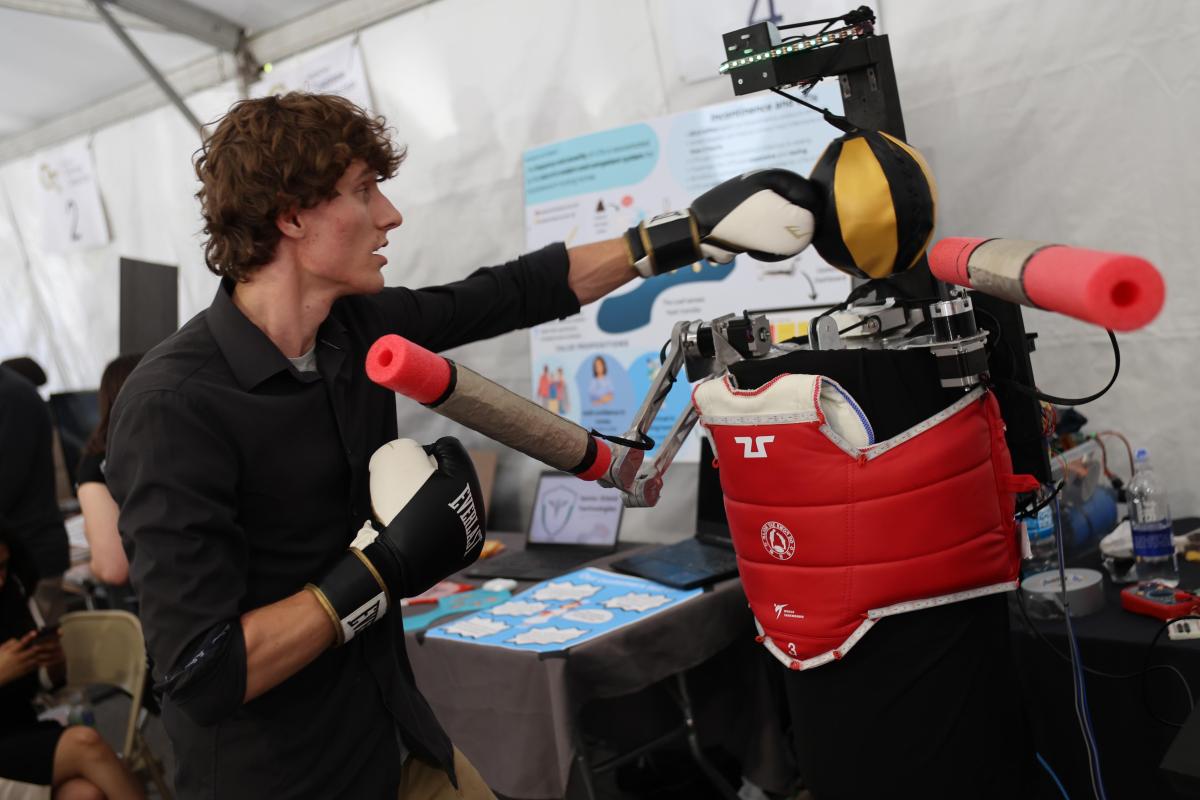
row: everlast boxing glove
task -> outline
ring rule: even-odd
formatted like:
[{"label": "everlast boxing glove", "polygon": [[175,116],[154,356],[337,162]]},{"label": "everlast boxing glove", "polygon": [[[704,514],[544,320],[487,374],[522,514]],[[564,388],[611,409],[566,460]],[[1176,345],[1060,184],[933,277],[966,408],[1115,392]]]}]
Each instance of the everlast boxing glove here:
[{"label": "everlast boxing glove", "polygon": [[446,436],[423,448],[411,440],[401,439],[386,444],[374,454],[370,463],[372,504],[376,518],[391,521],[377,536],[368,524],[352,542],[349,550],[319,582],[308,586],[334,621],[340,645],[383,616],[399,599],[418,595],[442,579],[474,562],[483,548],[485,519],[478,479],[468,454],[457,439]]},{"label": "everlast boxing glove", "polygon": [[723,264],[743,252],[763,261],[777,261],[797,255],[811,242],[822,202],[818,188],[804,177],[781,168],[747,173],[719,184],[695,199],[690,209],[661,214],[628,230],[625,236],[635,268],[644,277],[662,274],[704,259]]}]

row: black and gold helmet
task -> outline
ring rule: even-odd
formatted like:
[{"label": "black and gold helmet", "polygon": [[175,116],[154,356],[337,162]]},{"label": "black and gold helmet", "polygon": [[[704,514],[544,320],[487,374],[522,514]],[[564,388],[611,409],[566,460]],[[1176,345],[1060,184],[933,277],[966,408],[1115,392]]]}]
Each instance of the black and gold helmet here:
[{"label": "black and gold helmet", "polygon": [[918,151],[897,138],[883,132],[859,130],[833,140],[818,160],[809,178],[821,188],[826,208],[818,222],[813,244],[824,260],[845,272],[859,278],[883,278],[908,269],[918,262],[932,239],[937,199],[936,185],[924,159]]}]

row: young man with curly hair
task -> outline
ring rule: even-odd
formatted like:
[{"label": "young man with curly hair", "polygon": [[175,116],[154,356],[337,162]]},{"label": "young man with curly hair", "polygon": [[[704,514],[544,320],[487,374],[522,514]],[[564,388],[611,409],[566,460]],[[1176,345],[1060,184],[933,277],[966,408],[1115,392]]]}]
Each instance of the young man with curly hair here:
[{"label": "young man with curly hair", "polygon": [[393,175],[405,155],[391,144],[383,122],[336,96],[293,94],[238,102],[219,123],[196,157],[209,268],[223,278],[212,304],[148,354],[128,380],[111,415],[106,467],[149,647],[164,694],[163,719],[176,751],[179,798],[493,797],[478,775],[451,743],[417,688],[406,656],[401,615],[387,606],[418,593],[476,558],[482,542],[466,521],[482,515],[477,480],[461,444],[447,437],[424,449],[437,464],[427,479],[398,472],[396,494],[411,497],[374,541],[355,536],[372,509],[367,461],[398,435],[393,395],[365,378],[365,352],[380,334],[398,333],[435,352],[568,315],[639,275],[675,268],[701,258],[700,237],[729,219],[719,253],[772,249],[780,228],[813,218],[787,195],[808,197],[807,186],[771,187],[776,211],[738,222],[736,197],[764,193],[752,180],[721,189],[707,213],[651,235],[637,228],[626,237],[570,249],[558,243],[444,286],[422,289],[384,288],[382,247],[403,218],[378,186]]}]

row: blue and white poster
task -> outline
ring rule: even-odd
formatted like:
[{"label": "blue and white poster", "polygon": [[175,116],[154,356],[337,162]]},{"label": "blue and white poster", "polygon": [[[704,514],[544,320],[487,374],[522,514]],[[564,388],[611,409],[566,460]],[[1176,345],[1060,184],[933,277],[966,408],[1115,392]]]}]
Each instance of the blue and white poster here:
[{"label": "blue and white poster", "polygon": [[[534,249],[558,240],[573,246],[621,236],[633,224],[664,211],[687,207],[693,198],[721,181],[751,170],[779,167],[807,175],[827,144],[840,134],[816,113],[774,94],[762,94],[526,150],[523,160],[527,248]],[[849,278],[823,262],[812,247],[791,260],[765,263],[742,255],[726,266],[705,262],[645,281],[638,280],[567,319],[531,329],[532,397],[546,408],[603,433],[621,435],[628,429],[658,370],[660,353],[677,321],[709,319],[744,310],[829,305],[842,301],[850,287]],[[659,443],[690,401],[690,386],[682,372],[648,435]],[[797,335],[814,311],[800,311],[771,318],[777,341]],[[840,114],[841,98],[836,81],[824,81],[809,94],[809,101]],[[699,451],[694,435],[676,459],[695,461]]]},{"label": "blue and white poster", "polygon": [[588,567],[538,584],[502,603],[472,615],[430,629],[425,636],[541,653],[562,651],[676,606],[702,593],[702,589],[678,590],[647,580]]}]

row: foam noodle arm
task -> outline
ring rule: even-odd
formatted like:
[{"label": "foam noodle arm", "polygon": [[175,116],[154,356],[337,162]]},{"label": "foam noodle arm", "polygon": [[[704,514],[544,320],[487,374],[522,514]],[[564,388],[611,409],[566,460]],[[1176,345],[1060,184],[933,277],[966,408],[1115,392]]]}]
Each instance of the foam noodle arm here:
[{"label": "foam noodle arm", "polygon": [[1056,312],[1114,330],[1131,332],[1148,324],[1160,313],[1165,297],[1165,285],[1160,273],[1150,262],[1136,256],[1020,240],[954,237],[941,240],[930,249],[929,262],[932,273],[941,280],[974,289],[1012,302]]},{"label": "foam noodle arm", "polygon": [[450,361],[398,335],[385,335],[377,340],[368,351],[366,366],[368,376],[373,382],[423,404],[429,404],[438,400],[448,389],[453,374]]},{"label": "foam noodle arm", "polygon": [[557,415],[460,365],[449,361],[397,335],[385,335],[373,344],[367,355],[367,373],[372,381],[430,407],[441,415],[557,469],[574,473],[583,480],[594,480],[604,476],[611,462],[612,454],[607,444],[594,438],[583,427]]}]

